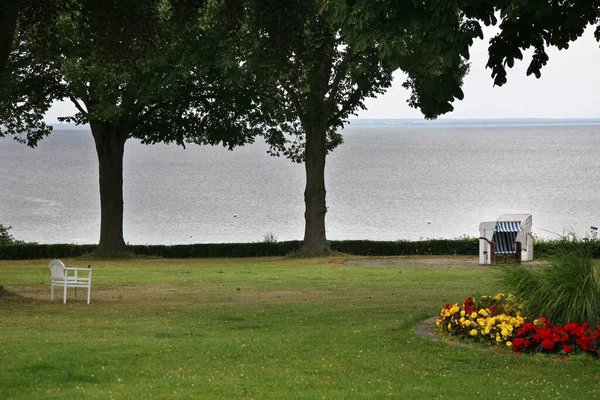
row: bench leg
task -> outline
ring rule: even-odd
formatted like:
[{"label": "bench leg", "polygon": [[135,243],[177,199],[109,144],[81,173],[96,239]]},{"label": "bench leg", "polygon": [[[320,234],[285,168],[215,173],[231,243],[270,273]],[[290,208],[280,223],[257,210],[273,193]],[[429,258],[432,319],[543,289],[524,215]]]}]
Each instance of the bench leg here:
[{"label": "bench leg", "polygon": [[63,303],[66,304],[67,296],[67,286],[65,282],[64,286]]},{"label": "bench leg", "polygon": [[90,304],[90,298],[91,290],[91,286],[92,285],[88,286],[88,293],[87,300],[87,304]]},{"label": "bench leg", "polygon": [[54,286],[51,282],[51,300],[54,300]]},{"label": "bench leg", "polygon": [[77,287],[75,287],[74,290],[74,300],[76,300],[77,291]]}]

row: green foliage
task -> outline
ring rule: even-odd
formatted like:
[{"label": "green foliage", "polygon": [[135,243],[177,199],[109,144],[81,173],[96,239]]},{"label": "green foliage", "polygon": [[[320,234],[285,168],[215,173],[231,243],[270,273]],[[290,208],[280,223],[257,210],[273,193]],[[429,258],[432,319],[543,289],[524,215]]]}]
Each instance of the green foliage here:
[{"label": "green foliage", "polygon": [[342,33],[346,40],[358,49],[375,44],[379,57],[394,68],[398,68],[407,73],[408,77],[403,86],[412,92],[408,101],[409,105],[422,111],[425,117],[430,119],[453,110],[452,101],[463,98],[461,86],[468,69],[469,49],[474,39],[482,37],[481,23],[466,15],[464,2],[446,0],[419,2],[400,0],[383,0],[379,1],[361,0],[351,2],[344,0],[327,0],[323,7],[342,28]]},{"label": "green foliage", "polygon": [[263,134],[270,147],[272,155],[283,155],[298,163],[305,162],[305,144],[309,136],[325,143],[325,153],[330,152],[342,142],[342,137],[336,131],[358,110],[364,108],[364,99],[383,93],[391,84],[392,70],[377,54],[376,47],[366,46],[358,51],[341,37],[339,28],[326,13],[320,13],[321,2],[316,0],[301,1],[289,0],[275,2],[268,0],[247,1],[246,21],[243,28],[247,33],[242,51],[247,62],[245,66],[250,70],[260,86],[260,92],[255,100],[262,113],[251,122],[265,127]]},{"label": "green foliage", "polygon": [[5,226],[1,224],[0,225],[0,245],[7,245],[23,243],[24,242],[14,239],[14,238],[9,232],[9,230],[13,228],[10,226]]},{"label": "green foliage", "polygon": [[451,240],[443,239],[431,239],[415,241],[378,241],[360,240],[330,241],[331,250],[343,253],[356,255],[375,256],[412,255],[475,255],[478,251],[478,240],[473,238]]},{"label": "green foliage", "polygon": [[[171,258],[219,258],[242,257],[281,256],[295,253],[301,248],[302,242],[298,241],[266,241],[261,242],[243,243],[203,244],[177,245],[129,245],[128,249],[138,256],[151,256]],[[471,238],[450,240],[440,239],[432,239],[417,241],[375,241],[363,240],[329,241],[332,251],[348,254],[370,256],[419,255],[476,255],[478,250],[478,240]],[[94,249],[94,245],[56,244],[21,244],[0,246],[0,259],[34,259],[76,257],[91,253]]]},{"label": "green foliage", "polygon": [[[219,258],[242,257],[281,256],[294,252],[300,248],[302,242],[294,241],[268,243],[264,242],[252,243],[209,244],[173,245],[129,245],[128,249],[138,256],[147,256],[173,258]],[[93,252],[96,246],[94,245],[58,244],[20,244],[16,245],[0,245],[0,259],[38,259],[61,258],[85,256]]]},{"label": "green foliage", "polygon": [[555,249],[549,257],[548,265],[538,269],[525,266],[506,266],[500,268],[500,281],[525,304],[524,314],[532,318],[545,317],[553,323],[562,325],[572,322],[584,323],[588,322],[595,325],[600,325],[600,272],[593,262],[590,246],[574,240],[563,240],[557,244]]},{"label": "green foliage", "polygon": [[[493,4],[500,15],[500,32],[490,40],[488,68],[492,69],[492,76],[496,85],[501,86],[508,81],[506,68],[512,68],[517,60],[523,60],[523,51],[529,48],[534,48],[534,53],[532,59],[527,69],[527,75],[534,75],[540,79],[542,68],[550,61],[545,49],[549,46],[555,46],[561,49],[567,49],[572,41],[576,40],[581,36],[588,25],[596,25],[600,19],[600,1],[596,0],[552,1],[523,1],[515,0],[489,1],[481,2]],[[596,38],[600,41],[600,27],[596,27]],[[487,15],[491,15],[491,22],[496,23],[496,17],[488,11]]]},{"label": "green foliage", "polygon": [[[279,241],[269,233],[264,237],[262,242],[248,243],[201,244],[179,245],[128,245],[128,249],[136,255],[143,256],[172,257],[176,258],[205,257],[243,257],[280,256],[296,253],[300,248],[303,242],[295,241]],[[402,240],[394,241],[351,240],[329,241],[330,249],[336,252],[347,254],[369,256],[423,255],[478,255],[478,238],[462,237],[455,239],[427,239],[415,241]],[[0,259],[27,259],[73,257],[81,256],[91,253],[94,249],[94,245],[24,243],[16,241],[21,244],[0,246]],[[560,241],[537,241],[535,245],[535,257],[547,259],[559,248],[564,247]],[[592,241],[587,243],[579,242],[574,242],[569,245],[576,249],[585,246],[585,250],[594,258],[600,258],[600,241]]]},{"label": "green foliage", "polygon": [[245,120],[246,113],[254,112],[253,80],[243,75],[242,63],[229,38],[228,24],[220,24],[219,13],[222,7],[235,6],[234,1],[174,0],[79,0],[69,1],[53,0],[47,3],[60,2],[61,7],[54,7],[53,18],[33,18],[19,23],[0,93],[0,135],[9,134],[33,147],[52,130],[42,119],[54,101],[71,100],[77,111],[73,114],[59,117],[58,121],[90,125],[99,159],[101,206],[102,211],[99,250],[108,254],[126,251],[122,230],[122,162],[124,143],[133,136],[148,144],[160,142],[174,143],[222,144],[230,148],[253,141],[262,127],[250,126]]},{"label": "green foliage", "polygon": [[[556,240],[536,239],[534,246],[534,254],[536,258],[541,258],[545,259],[552,256],[564,246],[564,240]],[[600,240],[578,240],[576,241],[572,241],[568,244],[576,249],[585,247],[585,251],[589,252],[592,258],[596,259],[600,258]]]},{"label": "green foliage", "polygon": [[263,242],[268,243],[277,243],[278,241],[277,236],[272,232],[267,232],[263,237]]}]

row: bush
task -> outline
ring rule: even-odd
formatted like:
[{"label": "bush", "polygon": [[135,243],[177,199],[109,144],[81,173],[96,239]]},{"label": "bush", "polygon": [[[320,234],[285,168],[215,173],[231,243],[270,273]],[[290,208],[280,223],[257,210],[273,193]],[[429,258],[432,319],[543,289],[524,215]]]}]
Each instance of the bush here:
[{"label": "bush", "polygon": [[23,243],[22,241],[19,241],[15,239],[14,238],[9,232],[9,230],[13,228],[10,226],[5,226],[1,224],[0,225],[0,245],[5,245]]},{"label": "bush", "polygon": [[502,284],[525,303],[524,314],[532,316],[543,316],[554,323],[563,325],[571,322],[584,323],[588,322],[594,325],[600,325],[600,289],[599,272],[593,263],[594,243],[586,243],[574,239],[559,241],[549,256],[549,266],[538,269],[520,266],[505,266],[499,268],[500,273],[499,278]]}]

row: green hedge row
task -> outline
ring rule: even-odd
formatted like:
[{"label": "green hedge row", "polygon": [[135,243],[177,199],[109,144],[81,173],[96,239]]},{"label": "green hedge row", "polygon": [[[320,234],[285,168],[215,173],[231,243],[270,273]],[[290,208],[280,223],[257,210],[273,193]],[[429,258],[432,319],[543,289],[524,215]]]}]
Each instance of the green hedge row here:
[{"label": "green hedge row", "polygon": [[[177,245],[132,245],[128,247],[134,254],[170,258],[216,258],[239,257],[282,256],[297,252],[301,247],[302,241],[286,241],[273,243],[263,242],[247,243],[203,244]],[[413,255],[450,255],[454,254],[475,255],[478,251],[478,239],[461,239],[457,240],[390,241],[374,241],[362,240],[330,241],[331,250],[348,254],[374,256]],[[39,259],[68,258],[80,256],[94,252],[96,245],[54,244],[15,244],[13,245],[0,245],[0,259]]]},{"label": "green hedge row", "polygon": [[556,252],[559,248],[564,247],[567,242],[568,247],[579,246],[584,246],[588,249],[591,254],[593,258],[600,258],[600,240],[595,240],[572,242],[560,240],[551,241],[543,240],[535,243],[534,248],[534,257],[544,258],[551,255]]},{"label": "green hedge row", "polygon": [[[297,252],[301,247],[302,241],[286,241],[273,243],[263,242],[247,243],[201,244],[179,245],[133,245],[128,247],[134,254],[170,258],[217,258],[240,257],[282,256]],[[478,255],[478,239],[472,238],[451,240],[441,239],[435,239],[416,241],[380,241],[358,240],[330,241],[331,250],[347,254],[371,256],[420,255]],[[0,259],[39,259],[68,258],[81,256],[95,251],[96,245],[54,244],[14,244],[12,245],[0,245]],[[541,241],[535,244],[534,253],[534,258],[542,258],[551,254],[555,249],[561,245],[561,241]],[[583,246],[590,246],[593,257],[600,258],[600,240],[587,242],[579,242]]]},{"label": "green hedge row", "polygon": [[456,239],[452,240],[442,239],[433,239],[418,241],[376,241],[360,240],[330,241],[331,250],[354,255],[377,256],[412,255],[478,255],[478,239],[472,238],[467,239]]}]

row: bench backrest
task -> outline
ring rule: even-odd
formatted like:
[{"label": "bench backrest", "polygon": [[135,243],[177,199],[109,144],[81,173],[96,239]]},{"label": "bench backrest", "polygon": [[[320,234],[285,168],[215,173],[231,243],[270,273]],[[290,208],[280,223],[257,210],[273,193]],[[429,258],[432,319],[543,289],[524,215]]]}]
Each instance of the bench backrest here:
[{"label": "bench backrest", "polygon": [[65,275],[65,266],[60,260],[56,259],[50,262],[49,266],[50,272],[51,270],[52,279],[58,278],[60,279],[64,279]]}]

